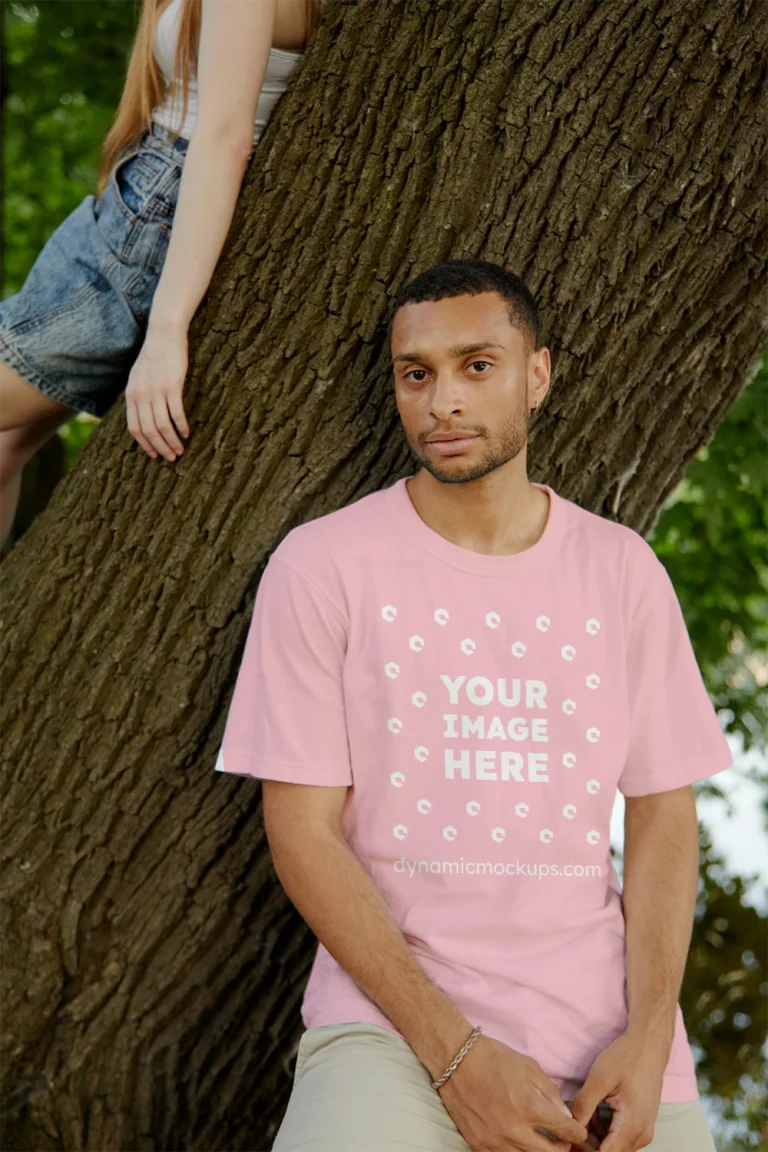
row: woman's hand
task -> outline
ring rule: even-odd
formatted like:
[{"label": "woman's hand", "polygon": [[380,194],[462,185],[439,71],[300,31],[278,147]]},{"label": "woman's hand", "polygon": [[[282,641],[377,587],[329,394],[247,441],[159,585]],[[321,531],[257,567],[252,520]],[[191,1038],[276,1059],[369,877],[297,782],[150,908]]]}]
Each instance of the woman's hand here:
[{"label": "woman's hand", "polygon": [[160,455],[172,463],[185,450],[179,436],[189,437],[189,430],[182,403],[182,392],[188,368],[188,335],[185,329],[167,327],[153,328],[150,324],[140,353],[131,370],[125,392],[128,430],[153,459]]}]

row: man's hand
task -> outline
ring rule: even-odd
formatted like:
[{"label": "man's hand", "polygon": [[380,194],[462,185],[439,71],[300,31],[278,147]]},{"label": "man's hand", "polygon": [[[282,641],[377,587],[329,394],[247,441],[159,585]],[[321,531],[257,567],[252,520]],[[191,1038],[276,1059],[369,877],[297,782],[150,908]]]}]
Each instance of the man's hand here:
[{"label": "man's hand", "polygon": [[170,329],[153,329],[150,324],[141,351],[131,370],[125,392],[128,430],[152,459],[162,454],[170,463],[185,451],[178,434],[187,438],[189,431],[182,403],[182,392],[188,366],[188,340],[186,331]]},{"label": "man's hand", "polygon": [[[512,1152],[565,1152],[587,1138],[587,1126],[574,1120],[556,1087],[534,1059],[523,1055],[496,1039],[480,1035],[438,1093],[463,1137],[475,1152],[502,1149]],[[545,1128],[559,1138],[556,1142],[540,1132]]]},{"label": "man's hand", "polygon": [[604,1101],[614,1109],[607,1135],[598,1146],[588,1141],[573,1147],[588,1152],[599,1146],[601,1152],[636,1152],[652,1143],[662,1088],[662,1081],[668,1058],[668,1047],[642,1034],[626,1031],[600,1052],[592,1064],[586,1080],[570,1104],[574,1118],[588,1126],[593,1134],[596,1129],[592,1123],[599,1102]]}]

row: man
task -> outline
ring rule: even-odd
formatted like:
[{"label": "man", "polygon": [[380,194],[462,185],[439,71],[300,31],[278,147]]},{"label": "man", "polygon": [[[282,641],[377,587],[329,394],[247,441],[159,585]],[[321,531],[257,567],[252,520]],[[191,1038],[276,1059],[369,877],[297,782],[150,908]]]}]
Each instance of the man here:
[{"label": "man", "polygon": [[[437,265],[411,281],[391,307],[389,329],[398,412],[420,471],[290,531],[274,551],[262,577],[217,768],[262,779],[265,825],[278,878],[320,941],[302,1004],[303,1023],[292,1093],[274,1152],[502,1149],[705,1152],[715,1149],[701,1106],[678,996],[691,933],[698,869],[697,821],[691,783],[730,767],[731,754],[702,681],[673,586],[641,535],[583,509],[527,475],[527,424],[550,388],[550,351],[538,345],[537,304],[518,278],[491,262],[458,259]],[[613,868],[608,834],[617,785],[626,798],[624,889]]]}]

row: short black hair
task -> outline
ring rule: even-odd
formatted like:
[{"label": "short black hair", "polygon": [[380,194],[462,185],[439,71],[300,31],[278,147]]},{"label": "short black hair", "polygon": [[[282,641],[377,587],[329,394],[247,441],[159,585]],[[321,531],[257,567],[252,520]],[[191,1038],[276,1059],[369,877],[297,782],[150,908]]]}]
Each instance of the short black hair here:
[{"label": "short black hair", "polygon": [[498,264],[480,259],[465,258],[449,260],[435,264],[418,275],[407,284],[389,306],[387,318],[387,337],[390,343],[395,314],[405,304],[436,300],[468,294],[474,295],[491,291],[498,293],[506,302],[510,323],[523,331],[528,351],[533,351],[538,347],[539,331],[538,306],[532,294],[519,277]]}]

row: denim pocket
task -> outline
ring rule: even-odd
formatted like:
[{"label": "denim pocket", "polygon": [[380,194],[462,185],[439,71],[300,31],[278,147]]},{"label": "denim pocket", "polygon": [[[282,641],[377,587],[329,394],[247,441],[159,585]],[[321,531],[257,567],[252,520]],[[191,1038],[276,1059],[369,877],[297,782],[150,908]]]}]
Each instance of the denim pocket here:
[{"label": "denim pocket", "polygon": [[133,156],[117,169],[116,176],[116,184],[119,196],[123,204],[133,213],[138,215],[141,209],[141,200],[129,178],[130,169],[137,163],[138,156]]},{"label": "denim pocket", "polygon": [[140,221],[170,221],[174,214],[181,172],[180,166],[157,151],[142,145],[133,149],[115,164],[109,177],[116,201],[123,214],[134,227]]},{"label": "denim pocket", "polygon": [[123,291],[138,321],[142,323],[151,304],[157,280],[163,268],[170,239],[181,169],[172,159],[136,143],[112,168],[108,182],[100,197],[94,203],[94,219],[103,242],[122,267],[134,274],[125,284]]}]

